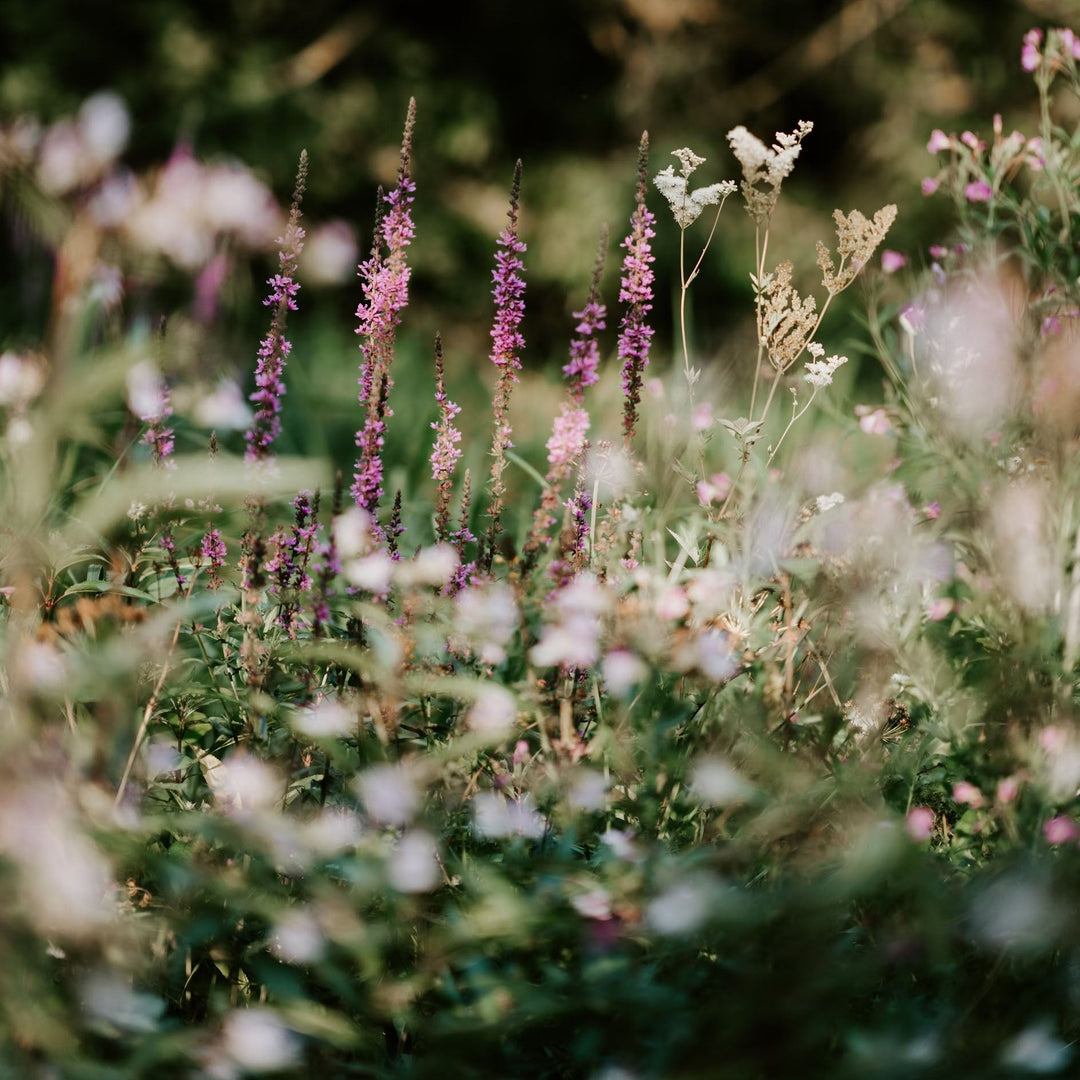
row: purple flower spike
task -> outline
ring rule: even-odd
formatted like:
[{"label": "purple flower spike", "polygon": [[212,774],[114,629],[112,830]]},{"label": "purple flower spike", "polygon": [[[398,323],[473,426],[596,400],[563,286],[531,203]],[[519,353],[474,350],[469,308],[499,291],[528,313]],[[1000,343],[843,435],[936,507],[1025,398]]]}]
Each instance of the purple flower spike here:
[{"label": "purple flower spike", "polygon": [[577,323],[570,349],[570,362],[562,368],[563,374],[569,380],[571,396],[578,405],[582,404],[584,397],[584,389],[598,381],[599,347],[596,334],[606,328],[606,307],[600,299],[600,286],[606,255],[608,233],[605,225],[602,231],[590,290],[585,307],[573,315]]},{"label": "purple flower spike", "polygon": [[387,205],[377,225],[371,257],[359,267],[364,299],[356,311],[363,358],[361,369],[359,400],[365,411],[365,425],[356,435],[358,453],[351,492],[355,503],[374,517],[382,494],[383,465],[381,456],[386,428],[386,420],[393,415],[386,402],[393,385],[390,370],[401,313],[408,303],[408,289],[411,273],[405,255],[415,233],[410,208],[414,200],[415,186],[410,174],[411,149],[415,117],[415,99],[410,99],[404,130],[397,186],[380,200]]},{"label": "purple flower spike", "polygon": [[624,441],[629,450],[635,431],[644,369],[648,366],[651,339],[654,331],[647,323],[647,316],[652,307],[654,274],[651,265],[655,258],[651,252],[650,240],[655,236],[655,217],[647,208],[645,200],[647,187],[648,133],[643,132],[639,146],[636,207],[631,219],[631,231],[620,246],[625,249],[619,298],[624,307],[618,342],[618,357],[622,364],[622,382],[624,393]]},{"label": "purple flower spike", "polygon": [[459,406],[448,398],[445,389],[441,335],[437,334],[435,346],[436,388],[435,400],[439,408],[439,419],[430,425],[436,432],[436,440],[430,459],[433,479],[437,482],[437,492],[435,522],[436,538],[444,542],[448,535],[454,467],[463,453],[458,444],[461,439],[461,432],[453,425],[454,418],[461,410]]},{"label": "purple flower spike", "polygon": [[295,280],[297,260],[303,248],[305,230],[300,226],[301,204],[307,179],[308,159],[305,149],[300,156],[299,167],[288,222],[284,236],[279,239],[279,272],[267,281],[271,291],[263,304],[274,309],[271,324],[267,335],[260,344],[255,378],[257,389],[249,398],[256,407],[252,425],[245,435],[246,447],[245,460],[251,463],[271,461],[273,457],[272,446],[281,430],[281,400],[286,391],[283,373],[292,344],[284,337],[288,312],[297,310],[296,297],[300,287]]},{"label": "purple flower spike", "polygon": [[499,370],[493,401],[494,431],[492,450],[492,498],[489,513],[491,519],[487,535],[487,547],[481,562],[484,571],[490,571],[496,542],[501,530],[501,515],[504,505],[506,490],[503,478],[506,462],[506,451],[512,447],[508,414],[512,387],[518,380],[516,372],[521,369],[520,352],[525,348],[525,341],[519,329],[524,313],[525,282],[522,276],[524,266],[519,256],[527,249],[518,236],[518,205],[520,193],[522,165],[519,159],[515,167],[508,214],[508,225],[499,235],[493,275],[495,307],[495,316],[491,334],[493,345],[490,358]]}]

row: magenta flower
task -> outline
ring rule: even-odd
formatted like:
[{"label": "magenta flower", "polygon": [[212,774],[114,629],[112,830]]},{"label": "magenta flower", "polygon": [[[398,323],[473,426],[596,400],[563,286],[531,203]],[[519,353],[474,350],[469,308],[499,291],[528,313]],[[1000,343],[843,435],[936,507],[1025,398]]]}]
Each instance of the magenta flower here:
[{"label": "magenta flower", "polygon": [[940,129],[934,129],[927,144],[927,151],[933,154],[941,151],[951,149],[953,140]]},{"label": "magenta flower", "polygon": [[935,520],[940,517],[941,511],[941,507],[937,501],[932,501],[923,508],[924,515],[929,520]]},{"label": "magenta flower", "polygon": [[591,287],[585,307],[573,315],[577,323],[570,347],[570,362],[562,368],[565,377],[569,380],[572,399],[580,405],[584,398],[584,389],[598,381],[599,347],[596,334],[606,328],[606,307],[600,299],[600,285],[605,261],[608,238],[607,228],[603,227]]},{"label": "magenta flower", "polygon": [[201,540],[199,550],[200,557],[208,563],[210,576],[208,587],[215,590],[221,583],[218,572],[225,562],[227,557],[227,549],[219,530],[215,528],[208,528]]},{"label": "magenta flower", "polygon": [[591,418],[586,410],[563,403],[560,414],[554,421],[553,432],[547,443],[548,461],[554,471],[568,471],[584,451]]},{"label": "magenta flower", "polygon": [[175,447],[174,430],[164,425],[173,412],[168,385],[162,380],[156,408],[152,411],[143,414],[139,417],[148,426],[140,441],[149,447],[155,464],[166,469],[176,469],[176,463],[172,457]]},{"label": "magenta flower", "polygon": [[970,202],[984,202],[989,201],[992,196],[992,188],[983,180],[979,180],[967,184],[964,190],[965,196]]},{"label": "magenta flower", "polygon": [[1043,32],[1037,28],[1033,28],[1024,34],[1021,55],[1021,68],[1027,72],[1034,72],[1038,67],[1042,59],[1040,49],[1043,38]]},{"label": "magenta flower", "polygon": [[937,191],[940,184],[938,179],[930,177],[925,177],[921,182],[921,191],[924,196],[928,196],[932,195]]},{"label": "magenta flower", "polygon": [[1052,845],[1058,845],[1070,842],[1076,839],[1080,833],[1075,822],[1066,815],[1058,815],[1044,823],[1043,829],[1046,841]]},{"label": "magenta flower", "polygon": [[414,199],[415,185],[410,175],[411,147],[415,116],[415,99],[409,100],[396,187],[381,200],[388,206],[377,224],[371,255],[359,268],[364,298],[356,310],[363,361],[361,366],[359,400],[365,411],[365,426],[356,434],[356,444],[359,450],[350,491],[356,504],[374,517],[382,494],[383,469],[381,456],[385,438],[386,420],[393,415],[386,402],[394,383],[390,375],[397,329],[403,309],[407,306],[411,271],[406,261],[406,253],[414,234],[410,208]]},{"label": "magenta flower", "polygon": [[482,568],[489,572],[494,556],[494,550],[501,528],[501,518],[506,491],[503,475],[506,463],[506,451],[512,447],[508,413],[512,388],[518,380],[516,372],[521,369],[520,352],[525,348],[525,340],[519,329],[524,313],[524,265],[519,256],[526,251],[526,245],[518,238],[518,210],[522,169],[520,159],[515,165],[507,227],[500,233],[493,274],[495,314],[491,335],[493,344],[490,358],[499,371],[493,401],[494,432],[492,450],[492,494],[486,552],[482,560]]},{"label": "magenta flower", "polygon": [[639,145],[638,174],[635,210],[631,218],[631,231],[620,246],[625,249],[619,298],[624,307],[618,342],[618,357],[622,364],[622,383],[624,394],[624,441],[629,450],[635,432],[643,373],[648,364],[651,340],[654,332],[645,319],[652,307],[654,273],[650,265],[654,262],[650,241],[656,235],[653,228],[655,218],[646,205],[648,151],[649,147],[648,132],[643,132]]},{"label": "magenta flower", "polygon": [[305,232],[300,225],[300,208],[306,183],[308,163],[306,151],[302,151],[288,222],[284,236],[279,239],[279,272],[267,281],[271,291],[263,304],[273,309],[270,330],[259,346],[255,380],[257,389],[249,398],[256,407],[251,427],[245,434],[246,449],[245,460],[252,463],[273,459],[272,446],[281,429],[281,400],[286,391],[282,375],[292,344],[284,337],[288,312],[297,310],[296,296],[300,287],[294,279],[298,257],[302,251]]},{"label": "magenta flower", "polygon": [[279,528],[271,539],[271,553],[264,565],[264,570],[270,578],[270,593],[276,597],[280,606],[278,621],[288,632],[291,637],[295,637],[297,615],[300,597],[311,589],[311,579],[308,573],[308,566],[314,546],[317,524],[318,495],[304,490],[294,500],[294,522],[289,531]]},{"label": "magenta flower", "polygon": [[907,258],[901,253],[888,249],[884,249],[881,256],[882,268],[885,274],[891,274],[903,268],[907,262]]}]

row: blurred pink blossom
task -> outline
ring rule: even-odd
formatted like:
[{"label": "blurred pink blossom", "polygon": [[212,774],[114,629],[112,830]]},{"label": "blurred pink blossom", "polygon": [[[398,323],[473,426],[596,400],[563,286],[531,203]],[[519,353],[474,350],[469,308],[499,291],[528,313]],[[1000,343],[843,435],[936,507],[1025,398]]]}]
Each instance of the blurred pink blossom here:
[{"label": "blurred pink blossom", "polygon": [[936,153],[940,151],[950,149],[952,145],[952,140],[940,129],[934,129],[928,142],[927,147],[927,151],[931,153]]},{"label": "blurred pink blossom", "polygon": [[1021,67],[1028,72],[1034,72],[1041,62],[1041,54],[1039,50],[1043,37],[1042,31],[1036,27],[1024,34],[1021,55]]},{"label": "blurred pink blossom", "polygon": [[924,177],[921,182],[921,191],[924,196],[929,196],[935,193],[939,187],[939,183],[938,179],[931,177]]},{"label": "blurred pink blossom", "polygon": [[890,249],[886,249],[882,251],[881,261],[883,271],[887,274],[891,274],[903,268],[907,262],[907,258],[901,253]]},{"label": "blurred pink blossom", "polygon": [[931,520],[935,520],[940,517],[941,511],[940,505],[936,500],[924,506],[924,513],[927,519]]},{"label": "blurred pink blossom", "polygon": [[910,809],[906,817],[905,829],[908,835],[914,842],[921,843],[929,839],[933,831],[935,816],[932,810],[925,806],[918,806]]},{"label": "blurred pink blossom", "polygon": [[992,196],[992,191],[989,185],[983,179],[969,183],[964,189],[965,197],[972,202],[984,202],[989,201]]},{"label": "blurred pink blossom", "polygon": [[983,805],[983,795],[977,786],[965,781],[960,781],[955,784],[953,790],[953,797],[955,801],[977,808]]},{"label": "blurred pink blossom", "polygon": [[996,793],[997,800],[1005,805],[1014,801],[1019,792],[1019,781],[1014,777],[1008,777],[1001,780],[997,786]]},{"label": "blurred pink blossom", "polygon": [[1066,815],[1058,815],[1044,823],[1044,834],[1047,842],[1052,845],[1058,845],[1070,842],[1076,839],[1080,833],[1074,821]]}]

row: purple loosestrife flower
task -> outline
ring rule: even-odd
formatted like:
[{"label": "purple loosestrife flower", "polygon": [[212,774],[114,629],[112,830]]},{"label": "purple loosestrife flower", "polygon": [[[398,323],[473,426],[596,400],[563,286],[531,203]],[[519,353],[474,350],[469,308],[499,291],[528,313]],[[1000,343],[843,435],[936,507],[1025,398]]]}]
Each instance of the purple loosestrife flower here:
[{"label": "purple loosestrife flower", "polygon": [[364,299],[356,311],[363,358],[361,369],[359,400],[365,411],[365,424],[355,437],[358,450],[351,493],[356,504],[374,517],[382,494],[382,454],[387,420],[393,413],[387,406],[388,395],[393,386],[390,370],[401,313],[408,303],[408,289],[411,272],[406,260],[406,253],[415,233],[410,210],[416,188],[410,173],[411,149],[415,116],[415,99],[410,99],[403,136],[397,186],[382,200],[387,206],[377,224],[371,257],[359,267]]},{"label": "purple loosestrife flower", "polygon": [[622,364],[622,382],[624,394],[624,439],[627,450],[631,446],[636,426],[638,405],[640,401],[643,371],[647,367],[653,330],[645,320],[652,307],[654,274],[651,265],[655,258],[651,252],[650,240],[655,236],[655,218],[646,205],[648,151],[649,147],[648,132],[643,132],[639,146],[636,207],[631,219],[631,231],[620,246],[625,249],[619,298],[624,307],[618,342],[618,357]]},{"label": "purple loosestrife flower", "polygon": [[490,571],[499,534],[506,490],[503,475],[506,464],[506,452],[512,445],[508,413],[512,387],[518,380],[516,372],[521,369],[520,352],[525,348],[525,341],[519,329],[525,310],[524,300],[525,284],[522,275],[524,267],[520,257],[527,247],[518,237],[518,212],[522,166],[519,159],[515,166],[508,215],[508,226],[500,233],[493,274],[495,314],[491,335],[493,344],[490,358],[499,371],[493,401],[494,431],[492,450],[492,496],[486,550],[481,560],[482,569]]},{"label": "purple loosestrife flower", "polygon": [[471,492],[471,471],[466,469],[463,478],[460,523],[459,530],[449,534],[448,538],[458,556],[458,566],[446,588],[445,595],[453,596],[472,583],[472,577],[477,568],[475,561],[466,562],[464,556],[465,543],[476,543],[476,538],[468,527],[470,514]]},{"label": "purple loosestrife flower", "polygon": [[573,400],[579,405],[583,403],[585,388],[598,382],[599,345],[595,335],[606,328],[606,307],[600,299],[600,286],[606,257],[608,234],[606,226],[602,230],[593,275],[592,283],[585,307],[573,316],[578,321],[570,348],[570,362],[561,369],[569,382],[569,389]]},{"label": "purple loosestrife flower", "polygon": [[606,226],[602,231],[589,295],[584,309],[573,314],[578,321],[570,348],[571,362],[562,369],[568,381],[567,396],[553,425],[553,433],[547,444],[549,468],[541,501],[534,514],[533,522],[523,555],[526,569],[531,568],[539,553],[541,543],[547,530],[554,521],[560,493],[563,485],[586,448],[590,417],[583,407],[585,387],[598,381],[599,348],[594,333],[606,327],[606,308],[599,298],[608,238]]},{"label": "purple loosestrife flower", "polygon": [[200,557],[208,563],[210,576],[209,588],[214,589],[221,584],[218,572],[225,562],[227,557],[227,548],[219,530],[215,528],[208,528],[201,541],[199,551]]},{"label": "purple loosestrife flower", "polygon": [[436,439],[430,459],[433,478],[437,484],[435,524],[436,538],[440,541],[446,540],[448,534],[453,471],[462,454],[461,448],[457,445],[461,439],[461,433],[454,425],[453,420],[461,410],[459,406],[448,398],[445,389],[441,335],[436,334],[435,347],[436,387],[435,399],[439,409],[439,419],[430,425],[436,432]]},{"label": "purple loosestrife flower", "polygon": [[300,225],[300,208],[306,184],[308,165],[307,151],[303,150],[300,156],[299,167],[288,222],[284,236],[279,239],[279,272],[267,281],[271,291],[263,304],[274,309],[270,329],[260,345],[255,378],[257,389],[249,398],[256,408],[251,427],[245,434],[246,447],[245,460],[251,463],[273,461],[272,446],[281,430],[281,400],[286,391],[283,376],[284,367],[291,350],[291,343],[284,337],[288,312],[297,310],[296,296],[300,287],[295,280],[297,260],[303,248],[305,232]]},{"label": "purple loosestrife flower", "polygon": [[294,501],[295,520],[288,533],[282,528],[276,530],[271,542],[272,554],[265,564],[265,571],[271,578],[270,592],[277,597],[280,607],[278,621],[294,638],[299,595],[311,590],[311,579],[307,571],[318,525],[317,521],[318,495],[305,491],[299,494]]}]

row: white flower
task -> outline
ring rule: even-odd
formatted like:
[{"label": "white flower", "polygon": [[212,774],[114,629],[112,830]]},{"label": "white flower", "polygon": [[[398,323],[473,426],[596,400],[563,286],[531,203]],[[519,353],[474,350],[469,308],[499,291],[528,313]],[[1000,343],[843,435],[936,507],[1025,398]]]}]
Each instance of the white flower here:
[{"label": "white flower", "polygon": [[393,765],[378,765],[367,770],[357,779],[357,786],[367,812],[370,817],[382,823],[396,825],[404,824],[411,820],[419,808],[420,799],[411,779],[402,767]]},{"label": "white flower", "polygon": [[[688,171],[684,160],[683,176],[675,176],[673,166],[669,166],[654,177],[654,183],[670,204],[675,219],[680,228],[685,229],[697,219],[706,206],[720,204],[722,200],[735,191],[737,187],[733,181],[724,181],[689,192],[687,184]],[[676,151],[677,156],[685,153],[690,155],[690,151]],[[695,158],[698,163],[706,159]]]},{"label": "white flower", "polygon": [[526,794],[518,801],[512,801],[494,792],[482,792],[476,796],[473,806],[474,825],[478,833],[488,838],[516,836],[539,838],[544,833],[544,820],[532,804],[531,796]]},{"label": "white flower", "polygon": [[413,830],[405,834],[389,857],[387,867],[389,883],[398,891],[405,893],[418,893],[431,891],[440,884],[440,876],[436,842],[430,834],[421,830]]},{"label": "white flower", "polygon": [[671,152],[673,157],[674,155],[680,162],[682,167],[680,171],[684,177],[689,177],[695,169],[706,161],[707,159],[696,154],[688,148],[682,148]]},{"label": "white flower", "polygon": [[486,735],[502,735],[512,726],[517,714],[517,704],[513,694],[501,686],[489,685],[481,688],[476,700],[467,713],[466,723],[469,730]]},{"label": "white flower", "polygon": [[845,498],[843,494],[839,492],[833,492],[832,494],[822,495],[818,496],[815,501],[816,510],[820,514],[828,511],[845,502]]},{"label": "white flower", "polygon": [[825,360],[808,361],[805,365],[804,379],[813,386],[821,388],[831,385],[833,375],[838,368],[847,362],[847,357],[835,355]]}]

